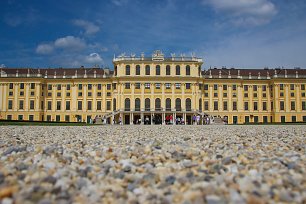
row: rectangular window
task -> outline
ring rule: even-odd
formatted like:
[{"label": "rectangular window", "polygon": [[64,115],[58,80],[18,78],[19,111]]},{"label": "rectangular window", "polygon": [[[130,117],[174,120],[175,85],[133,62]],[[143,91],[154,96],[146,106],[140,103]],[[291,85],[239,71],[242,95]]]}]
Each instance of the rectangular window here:
[{"label": "rectangular window", "polygon": [[171,75],[171,69],[169,65],[167,65],[166,68],[166,75]]},{"label": "rectangular window", "polygon": [[47,115],[47,121],[51,121],[51,115]]},{"label": "rectangular window", "polygon": [[48,92],[47,96],[50,97],[52,96],[52,92]]},{"label": "rectangular window", "polygon": [[227,93],[223,93],[223,97],[226,98],[227,97]]},{"label": "rectangular window", "polygon": [[166,85],[165,83],[166,89],[171,89],[171,84],[170,83],[166,83]]},{"label": "rectangular window", "polygon": [[249,116],[245,116],[245,123],[249,123]]},{"label": "rectangular window", "polygon": [[263,85],[262,87],[262,91],[266,91],[266,85]]},{"label": "rectangular window", "polygon": [[34,115],[29,115],[29,121],[33,121],[34,119]]},{"label": "rectangular window", "polygon": [[280,101],[280,110],[284,110],[284,101]]},{"label": "rectangular window", "polygon": [[18,115],[18,120],[23,120],[23,115]]},{"label": "rectangular window", "polygon": [[301,86],[301,90],[305,90],[305,84],[302,84]]},{"label": "rectangular window", "polygon": [[292,122],[296,122],[296,116],[292,116]]},{"label": "rectangular window", "polygon": [[218,97],[218,93],[216,92],[214,92],[214,97]]},{"label": "rectangular window", "polygon": [[266,93],[263,93],[262,97],[265,98],[266,98]]},{"label": "rectangular window", "polygon": [[48,84],[48,90],[52,90],[52,85],[50,84]]},{"label": "rectangular window", "polygon": [[214,90],[218,90],[218,85],[216,84],[214,84]]},{"label": "rectangular window", "polygon": [[291,92],[290,95],[292,97],[294,97],[294,92]]},{"label": "rectangular window", "polygon": [[56,115],[56,122],[60,122],[60,115]]},{"label": "rectangular window", "polygon": [[33,92],[32,90],[30,93],[31,96],[34,96],[35,94],[34,90]]},{"label": "rectangular window", "polygon": [[61,90],[61,85],[59,83],[57,86],[57,90]]},{"label": "rectangular window", "polygon": [[186,83],[186,89],[191,89],[191,84],[190,83]]},{"label": "rectangular window", "polygon": [[146,75],[150,75],[150,67],[151,66],[147,65],[145,67],[145,73]]},{"label": "rectangular window", "polygon": [[257,98],[257,93],[253,93],[253,97],[256,98]]},{"label": "rectangular window", "polygon": [[282,84],[280,84],[280,90],[284,90],[284,85]]},{"label": "rectangular window", "polygon": [[294,84],[290,84],[290,90],[294,90]]},{"label": "rectangular window", "polygon": [[20,91],[20,96],[24,96],[24,91]]},{"label": "rectangular window", "polygon": [[9,94],[9,96],[13,96],[13,91],[10,91]]},{"label": "rectangular window", "polygon": [[92,110],[92,101],[88,101],[87,104],[87,110]]},{"label": "rectangular window", "polygon": [[247,111],[249,110],[248,103],[249,102],[244,102],[244,110]]},{"label": "rectangular window", "polygon": [[301,95],[303,96],[301,97],[305,97],[306,95],[306,93],[304,91]]},{"label": "rectangular window", "polygon": [[14,85],[15,84],[11,83],[9,85],[9,89],[13,89]]},{"label": "rectangular window", "polygon": [[24,83],[20,83],[20,89],[24,89]]},{"label": "rectangular window", "polygon": [[69,115],[65,115],[65,122],[70,122],[70,116]]},{"label": "rectangular window", "polygon": [[302,110],[306,110],[306,101],[302,101]]},{"label": "rectangular window", "polygon": [[41,109],[44,109],[44,101],[41,101]]},{"label": "rectangular window", "polygon": [[111,96],[111,92],[107,92],[107,95],[108,97]]},{"label": "rectangular window", "polygon": [[227,85],[223,85],[223,89],[224,91],[227,90]]},{"label": "rectangular window", "polygon": [[9,100],[8,103],[8,108],[10,111],[13,107],[13,100]]},{"label": "rectangular window", "polygon": [[156,67],[156,75],[160,75],[160,66],[158,64]]},{"label": "rectangular window", "polygon": [[258,103],[256,102],[254,102],[253,107],[254,111],[257,111],[258,109]]},{"label": "rectangular window", "polygon": [[253,85],[253,91],[257,91],[257,85]]},{"label": "rectangular window", "polygon": [[70,110],[70,101],[66,101],[66,110]]},{"label": "rectangular window", "polygon": [[101,110],[102,108],[101,103],[102,105],[101,101],[97,101],[97,110]]},{"label": "rectangular window", "polygon": [[237,88],[237,85],[234,84],[233,87],[234,92]]},{"label": "rectangular window", "polygon": [[214,109],[215,111],[218,110],[218,101],[214,101]]},{"label": "rectangular window", "polygon": [[82,101],[78,101],[78,110],[82,110]]},{"label": "rectangular window", "polygon": [[31,83],[30,88],[31,89],[35,89],[35,83]]},{"label": "rectangular window", "polygon": [[274,106],[272,101],[271,103],[271,110],[273,111]]},{"label": "rectangular window", "polygon": [[24,107],[24,102],[25,101],[21,100],[19,102],[19,109],[23,109]]},{"label": "rectangular window", "polygon": [[61,110],[61,101],[57,101],[56,104],[56,110]]},{"label": "rectangular window", "polygon": [[268,117],[267,116],[263,116],[263,123],[268,123]]},{"label": "rectangular window", "polygon": [[66,90],[70,90],[71,89],[71,85],[69,83],[68,85],[67,83]]},{"label": "rectangular window", "polygon": [[150,89],[150,83],[145,83],[145,89]]},{"label": "rectangular window", "polygon": [[175,85],[176,89],[180,89],[181,88],[181,84],[180,83],[176,83]]},{"label": "rectangular window", "polygon": [[140,85],[142,84],[138,83],[135,83],[135,89],[140,89]]},{"label": "rectangular window", "polygon": [[237,111],[235,110],[237,110],[237,102],[235,100],[233,103],[233,110]]},{"label": "rectangular window", "polygon": [[70,92],[66,92],[66,97],[70,97]]},{"label": "rectangular window", "polygon": [[160,83],[155,83],[155,87],[156,89],[160,89],[161,85]]},{"label": "rectangular window", "polygon": [[102,95],[101,91],[100,93],[99,91],[97,94],[98,97],[101,97]]},{"label": "rectangular window", "polygon": [[248,85],[244,85],[244,91],[248,91]]},{"label": "rectangular window", "polygon": [[254,123],[258,123],[258,119],[259,120],[258,116],[254,116]]},{"label": "rectangular window", "polygon": [[78,97],[82,97],[82,92],[78,92]]},{"label": "rectangular window", "polygon": [[92,90],[92,84],[88,84],[87,86],[88,90]]},{"label": "rectangular window", "polygon": [[57,97],[61,97],[61,92],[57,92]]},{"label": "rectangular window", "polygon": [[118,84],[114,83],[112,84],[113,90],[116,90],[116,85]]},{"label": "rectangular window", "polygon": [[209,108],[209,102],[208,101],[204,101],[204,110],[208,110]]},{"label": "rectangular window", "polygon": [[47,104],[47,108],[48,110],[52,110],[52,101],[48,101]]},{"label": "rectangular window", "polygon": [[291,101],[291,110],[295,110],[295,101]]},{"label": "rectangular window", "polygon": [[88,97],[91,97],[92,96],[92,92],[88,92]]},{"label": "rectangular window", "polygon": [[125,83],[125,89],[130,89],[130,83]]},{"label": "rectangular window", "polygon": [[223,104],[223,110],[226,111],[228,110],[227,105],[227,101],[224,101]]},{"label": "rectangular window", "polygon": [[208,90],[208,84],[204,84],[204,90]]},{"label": "rectangular window", "polygon": [[111,101],[107,101],[106,107],[107,105],[107,110],[111,110]]},{"label": "rectangular window", "polygon": [[12,120],[12,115],[7,115],[7,120]]},{"label": "rectangular window", "polygon": [[101,90],[102,88],[102,84],[98,84],[97,88],[98,86],[98,90]]},{"label": "rectangular window", "polygon": [[280,97],[283,97],[284,96],[284,92],[280,92]]},{"label": "rectangular window", "polygon": [[267,103],[265,102],[263,102],[263,110],[266,111],[267,109]]},{"label": "rectangular window", "polygon": [[82,90],[82,84],[78,84],[78,90]]},{"label": "rectangular window", "polygon": [[233,93],[233,98],[236,98],[237,96],[237,94],[235,93]]},{"label": "rectangular window", "polygon": [[111,84],[107,84],[107,90],[111,90]]},{"label": "rectangular window", "polygon": [[248,98],[248,93],[244,93],[244,97],[247,98]]},{"label": "rectangular window", "polygon": [[34,100],[30,100],[30,109],[33,110],[34,110]]}]

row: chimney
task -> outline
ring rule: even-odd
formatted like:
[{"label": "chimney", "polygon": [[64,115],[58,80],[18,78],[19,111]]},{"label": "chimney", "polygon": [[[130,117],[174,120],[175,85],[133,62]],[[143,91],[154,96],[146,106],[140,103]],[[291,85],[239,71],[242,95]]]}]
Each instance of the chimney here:
[{"label": "chimney", "polygon": [[96,70],[94,70],[94,78],[96,78]]},{"label": "chimney", "polygon": [[229,69],[228,76],[228,78],[231,78],[231,74]]},{"label": "chimney", "polygon": [[287,70],[285,68],[285,78],[287,78]]},{"label": "chimney", "polygon": [[258,79],[261,79],[261,75],[259,71],[258,74]]},{"label": "chimney", "polygon": [[30,69],[27,69],[27,77],[30,77]]},{"label": "chimney", "polygon": [[275,68],[274,73],[274,78],[277,78],[277,70]]},{"label": "chimney", "polygon": [[47,69],[45,72],[45,77],[43,78],[47,78]]},{"label": "chimney", "polygon": [[209,71],[209,78],[212,78],[211,68]]},{"label": "chimney", "polygon": [[267,79],[270,79],[269,71],[267,71]]},{"label": "chimney", "polygon": [[237,73],[239,79],[240,77],[240,70],[238,70],[238,75]]},{"label": "chimney", "polygon": [[252,79],[252,76],[250,71],[249,74],[249,79]]},{"label": "chimney", "polygon": [[16,69],[16,77],[18,77],[19,73],[18,69],[17,71]]},{"label": "chimney", "polygon": [[56,75],[56,69],[54,72],[54,78],[58,77]]},{"label": "chimney", "polygon": [[87,70],[85,68],[84,73],[84,78],[87,78]]},{"label": "chimney", "polygon": [[104,68],[104,71],[105,75],[109,75],[110,73],[110,72],[109,68]]},{"label": "chimney", "polygon": [[66,72],[64,70],[63,74],[63,78],[66,78]]},{"label": "chimney", "polygon": [[219,72],[219,78],[222,78],[221,71],[220,69]]},{"label": "chimney", "polygon": [[299,78],[298,73],[298,71],[294,72],[296,73],[296,78]]}]

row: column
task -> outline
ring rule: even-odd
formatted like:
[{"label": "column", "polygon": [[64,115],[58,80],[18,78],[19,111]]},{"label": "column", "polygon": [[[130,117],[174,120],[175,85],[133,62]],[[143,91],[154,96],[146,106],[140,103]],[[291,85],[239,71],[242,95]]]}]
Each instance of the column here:
[{"label": "column", "polygon": [[171,107],[171,110],[175,109],[175,83],[171,83],[172,91]]},{"label": "column", "polygon": [[135,111],[135,84],[133,83],[131,83],[131,94],[130,103],[130,107],[131,111]]},{"label": "column", "polygon": [[185,126],[186,124],[186,113],[183,113],[184,123]]},{"label": "column", "polygon": [[165,83],[161,83],[162,95],[161,102],[161,106],[163,110],[164,112],[166,107],[165,102]]},{"label": "column", "polygon": [[144,115],[145,114],[141,113],[141,125],[145,124],[144,123]]},{"label": "column", "polygon": [[25,83],[25,93],[23,94],[25,94],[24,109],[25,111],[29,111],[29,93],[30,83]]},{"label": "column", "polygon": [[213,84],[209,84],[209,104],[208,111],[211,113],[213,110],[213,91],[214,93],[213,88]]},{"label": "column", "polygon": [[[3,84],[2,85],[2,91],[1,95],[5,97],[2,97],[2,110],[5,111],[7,110],[7,102],[8,104],[7,99],[7,94],[8,84],[7,83]],[[13,107],[14,109],[16,108],[14,107]],[[17,94],[16,92],[15,94]]]},{"label": "column", "polygon": [[182,89],[181,96],[181,100],[182,110],[185,111],[186,111],[186,103],[185,99],[186,101],[185,96],[185,87],[186,87],[185,83],[182,83],[181,86],[181,91]]},{"label": "column", "polygon": [[285,107],[285,111],[287,112],[291,112],[291,106],[290,99],[291,97],[289,92],[290,86],[290,84],[286,84],[284,85],[285,91],[284,91]]},{"label": "column", "polygon": [[93,113],[94,111],[97,115],[97,84],[93,84],[92,87],[93,85],[92,96],[93,96],[92,107]]},{"label": "column", "polygon": [[[6,97],[7,96],[3,94],[3,90],[4,84],[1,83],[0,86],[0,96],[2,96],[2,99],[0,99],[0,110],[5,111],[3,105],[3,100],[7,100]],[[2,119],[4,119],[4,116],[3,116],[1,114],[0,119],[1,117],[2,116]]]},{"label": "column", "polygon": [[[36,97],[35,104],[35,111],[39,111],[41,110],[42,112],[42,107],[40,107],[41,105],[41,84],[39,83],[35,83],[35,93]],[[39,119],[40,121],[40,118]]]},{"label": "column", "polygon": [[133,113],[130,113],[130,124],[133,125],[134,117]]},{"label": "column", "polygon": [[165,113],[163,111],[162,116],[162,125],[165,125]]},{"label": "column", "polygon": [[142,83],[140,84],[141,88],[141,111],[144,111],[145,107],[145,104],[144,91],[145,90],[144,83]]},{"label": "column", "polygon": [[[19,91],[18,86],[19,88],[19,83],[14,83],[14,94],[13,109],[15,111],[17,111],[18,107],[18,100],[19,94],[18,89]],[[7,86],[6,85],[5,90],[7,90]]]}]

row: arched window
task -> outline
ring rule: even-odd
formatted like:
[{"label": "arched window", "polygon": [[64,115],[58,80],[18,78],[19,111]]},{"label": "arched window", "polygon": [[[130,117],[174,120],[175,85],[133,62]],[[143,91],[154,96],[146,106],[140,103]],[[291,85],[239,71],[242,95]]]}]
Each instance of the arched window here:
[{"label": "arched window", "polygon": [[178,64],[176,67],[176,75],[180,75],[180,66]]},{"label": "arched window", "polygon": [[146,65],[145,69],[145,73],[146,75],[150,75],[150,66],[148,65]]},{"label": "arched window", "polygon": [[202,111],[202,99],[200,97],[199,102],[199,110]]},{"label": "arched window", "polygon": [[116,98],[114,98],[113,101],[113,111],[117,110],[116,109]]},{"label": "arched window", "polygon": [[186,111],[191,111],[191,100],[192,99],[188,98],[186,100]]},{"label": "arched window", "polygon": [[140,105],[140,100],[141,99],[137,98],[135,100],[135,111],[140,111],[141,103]]},{"label": "arched window", "polygon": [[157,111],[161,110],[161,100],[158,98],[156,98],[155,101],[155,110]]},{"label": "arched window", "polygon": [[126,65],[126,69],[125,71],[126,73],[124,74],[129,75],[130,75],[130,65]]},{"label": "arched window", "polygon": [[125,100],[125,111],[130,111],[130,100],[131,99],[127,98]]},{"label": "arched window", "polygon": [[156,75],[160,75],[160,65],[156,65]]},{"label": "arched window", "polygon": [[136,65],[136,75],[140,75],[140,65]]},{"label": "arched window", "polygon": [[150,111],[150,100],[151,99],[147,98],[145,100],[145,111]]},{"label": "arched window", "polygon": [[166,68],[166,75],[171,75],[171,70],[170,65],[167,65]]},{"label": "arched window", "polygon": [[175,105],[176,111],[181,111],[181,99],[179,98],[178,97],[175,101]]},{"label": "arched window", "polygon": [[172,99],[168,98],[166,100],[166,109],[167,111],[171,111],[171,100]]},{"label": "arched window", "polygon": [[190,75],[190,66],[188,64],[186,67],[186,75]]}]

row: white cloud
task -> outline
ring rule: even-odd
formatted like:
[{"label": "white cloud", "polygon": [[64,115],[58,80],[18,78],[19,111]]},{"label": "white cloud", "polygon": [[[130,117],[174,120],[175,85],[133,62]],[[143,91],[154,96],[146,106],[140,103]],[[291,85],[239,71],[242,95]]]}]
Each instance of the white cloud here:
[{"label": "white cloud", "polygon": [[71,36],[65,36],[67,37],[59,38],[56,41],[55,39],[54,45],[55,47],[60,48],[74,50],[80,50],[85,48],[86,47],[86,43],[81,39],[77,37]]},{"label": "white cloud", "polygon": [[85,30],[85,34],[88,35],[94,34],[98,32],[100,30],[99,26],[98,26],[91,22],[83,20],[75,20],[73,21],[74,25],[78,26],[84,29]]},{"label": "white cloud", "polygon": [[52,44],[41,44],[39,45],[38,45],[36,49],[36,53],[41,54],[49,54],[53,52],[54,48]]},{"label": "white cloud", "polygon": [[117,6],[121,6],[129,2],[127,1],[129,0],[112,0],[113,1],[111,2]]},{"label": "white cloud", "polygon": [[229,21],[238,26],[243,25],[260,25],[268,23],[277,12],[274,4],[268,0],[203,0],[204,4],[207,4],[213,7],[219,14],[221,13],[229,16]]},{"label": "white cloud", "polygon": [[103,63],[103,60],[98,53],[91,53],[90,55],[86,56],[85,61],[86,63],[95,64]]}]

